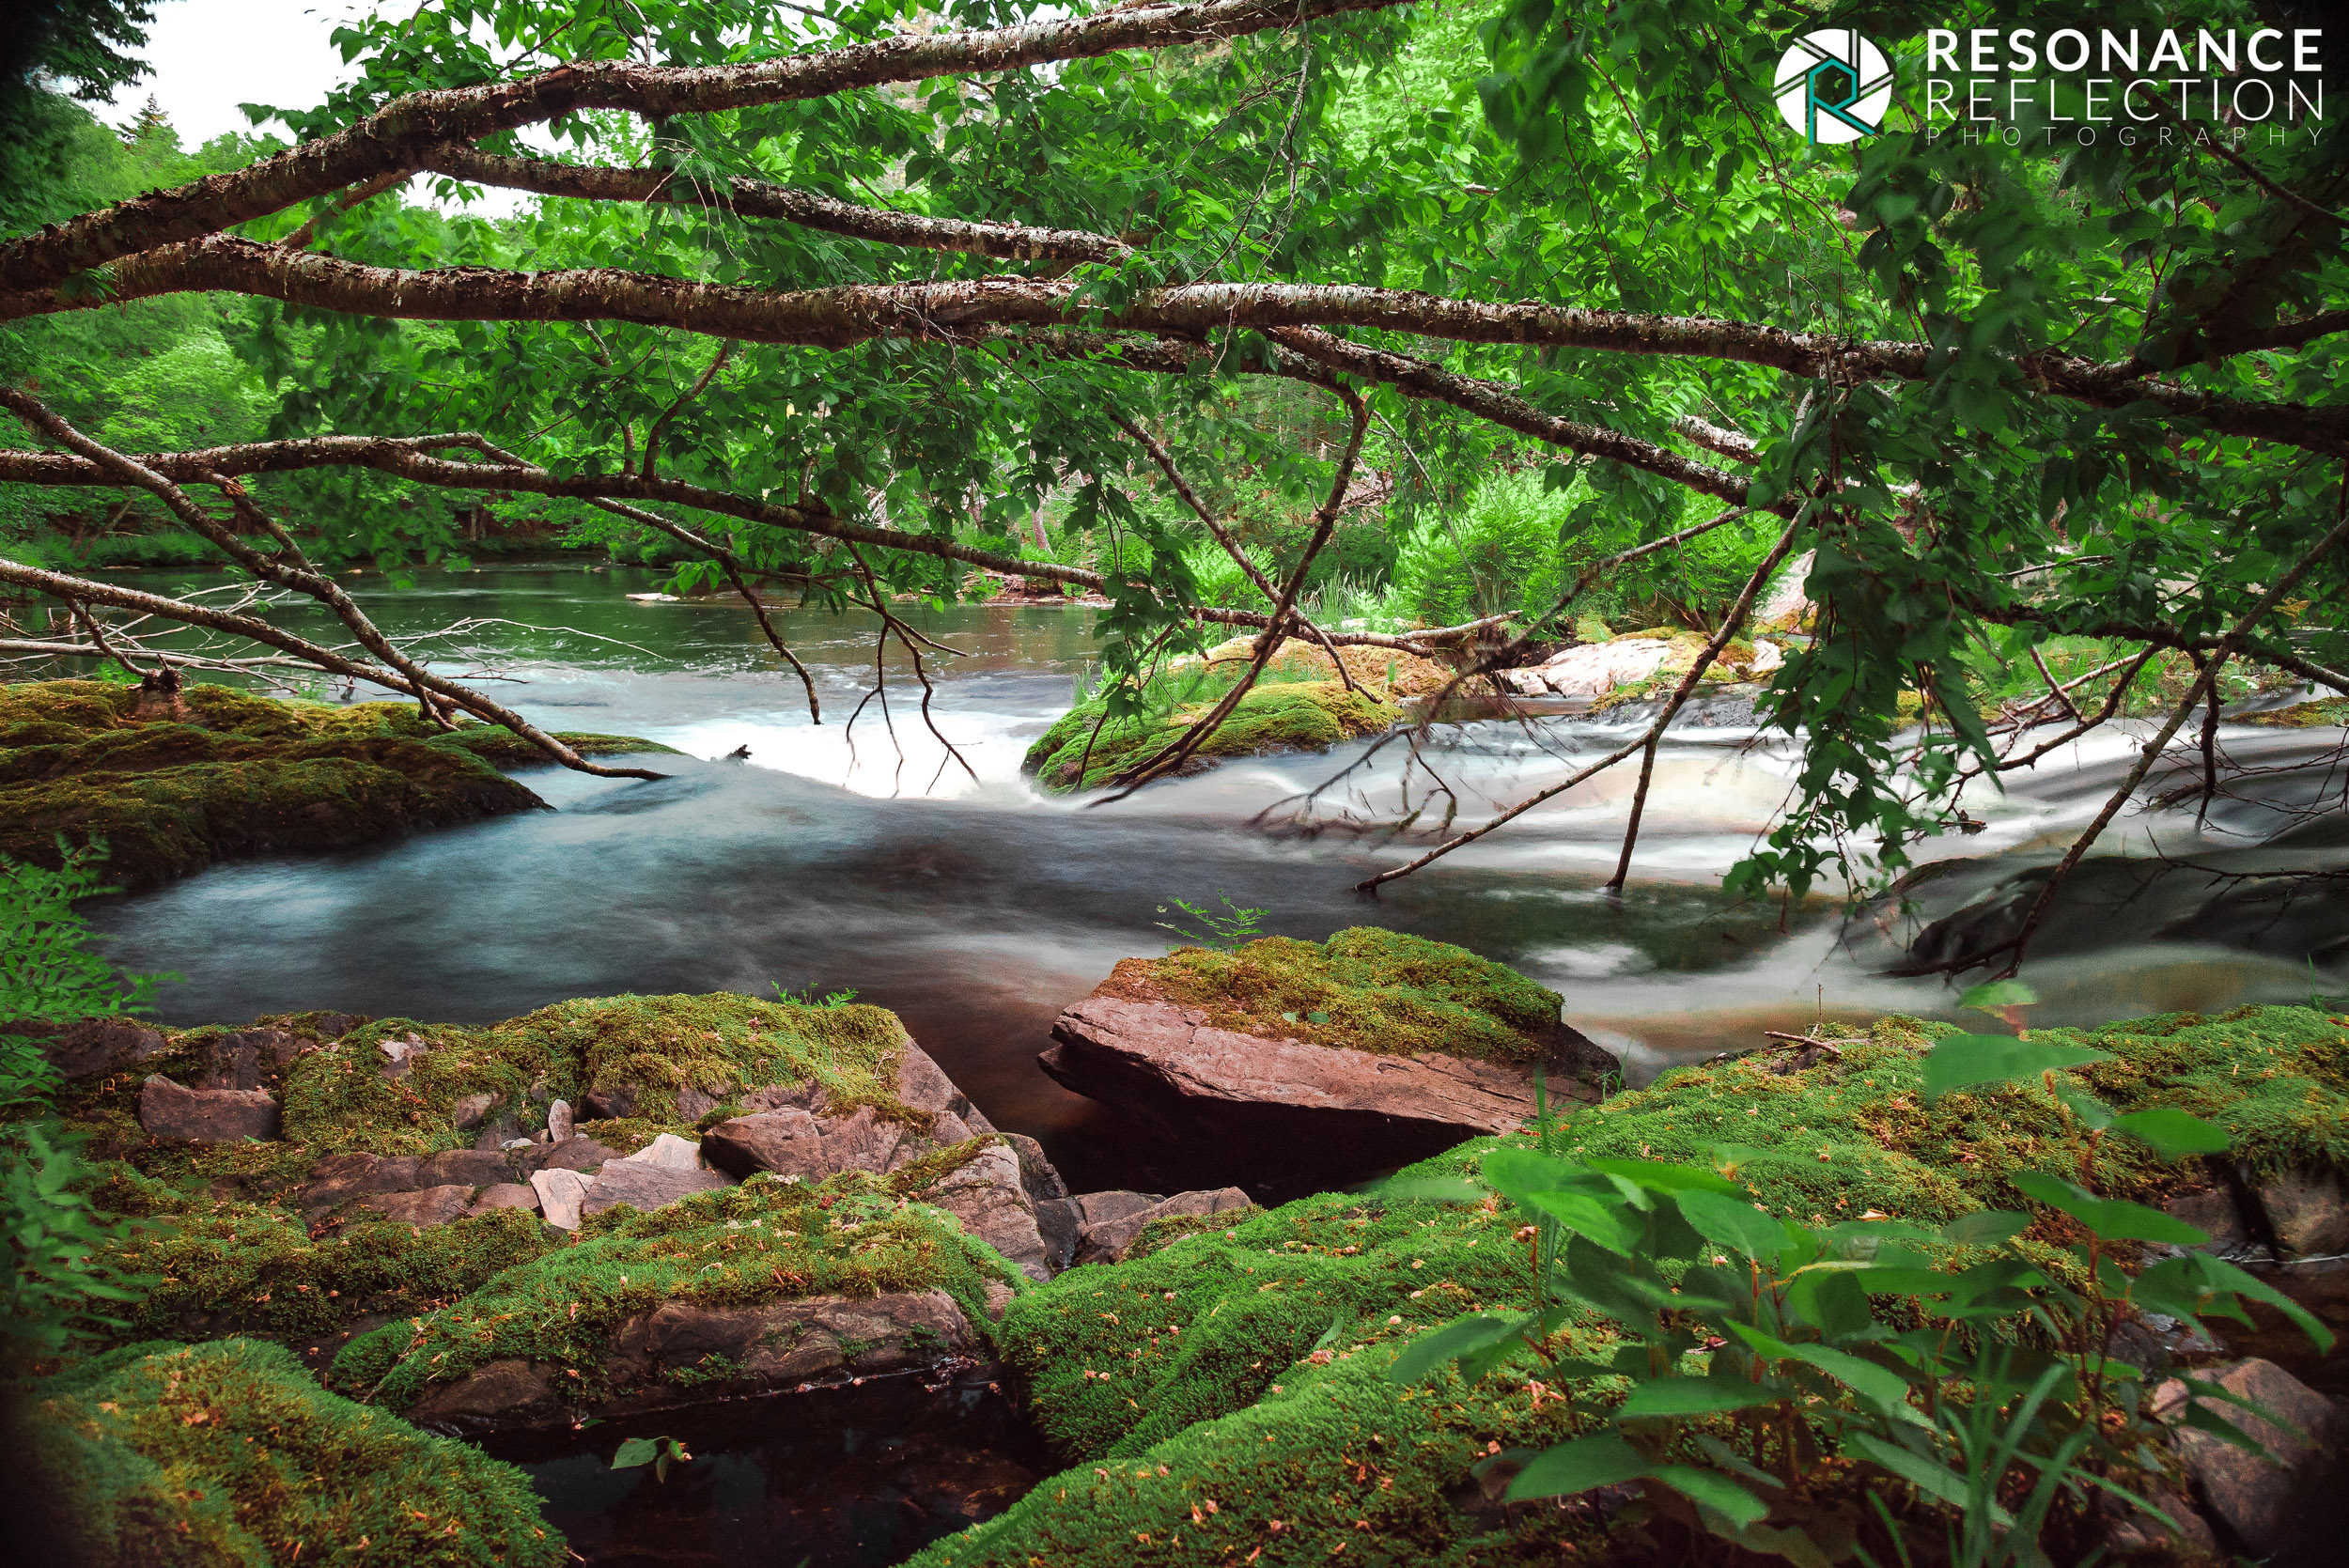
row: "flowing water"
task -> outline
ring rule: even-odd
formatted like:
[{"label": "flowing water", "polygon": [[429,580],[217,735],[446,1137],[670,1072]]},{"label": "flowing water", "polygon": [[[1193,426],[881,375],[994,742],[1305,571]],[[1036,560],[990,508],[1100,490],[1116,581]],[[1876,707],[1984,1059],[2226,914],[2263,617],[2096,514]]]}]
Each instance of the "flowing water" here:
[{"label": "flowing water", "polygon": [[[543,726],[640,735],[683,750],[660,782],[606,781],[543,768],[525,776],[553,808],[337,854],[234,862],[104,908],[118,962],[184,972],[162,1006],[179,1023],[319,1007],[448,1021],[490,1021],[565,998],[629,991],[839,991],[892,1008],[999,1126],[1037,1135],[1077,1190],[1249,1184],[1269,1202],[1298,1189],[1246,1148],[1165,1148],[1050,1081],[1034,1063],[1054,1017],[1127,955],[1164,951],[1171,899],[1262,907],[1269,931],[1312,939],[1371,922],[1465,944],[1563,992],[1569,1020],[1621,1052],[1635,1083],[1672,1063],[1762,1044],[1762,1031],[1897,1011],[1951,1017],[1955,994],[1942,980],[1885,978],[1920,925],[1987,930],[2125,774],[2134,741],[2116,734],[2051,756],[1999,796],[1968,800],[1984,829],[1932,848],[1956,859],[1920,882],[1911,911],[1732,904],[1717,888],[1790,791],[1791,753],[1729,722],[1677,727],[1662,749],[1629,889],[1606,895],[1634,775],[1619,770],[1561,796],[1483,843],[1365,901],[1351,885],[1409,849],[1359,831],[1273,834],[1250,826],[1262,808],[1325,782],[1367,749],[1238,760],[1099,809],[1037,794],[1019,773],[1023,751],[1066,706],[1094,646],[1091,611],[1066,606],[965,607],[908,616],[967,657],[942,657],[931,718],[969,769],[931,737],[902,655],[892,655],[887,715],[872,692],[870,617],[777,616],[817,676],[825,722],[816,725],[743,610],[724,603],[636,602],[654,573],[562,565],[428,574],[361,596],[395,635],[480,619],[446,651]],[[667,1423],[697,1457],[667,1477],[609,1467],[619,1427],[496,1450],[521,1463],[582,1561],[879,1565],[1003,1507],[1052,1466],[1004,1400],[983,1387],[933,1390],[904,1383],[711,1408]],[[2227,727],[2229,753],[2262,765],[2253,798],[2131,816],[2109,841],[2139,858],[2091,864],[2047,930],[2030,971],[2045,1024],[2309,997],[2313,959],[2331,991],[2349,990],[2349,897],[2165,870],[2152,849],[2223,871],[2341,868],[2339,736]],[[1446,726],[1433,756],[1469,822],[1620,744],[1636,722],[1553,717]],[[1333,809],[1371,821],[1395,813],[1405,784],[1385,755],[1328,798]],[[332,640],[332,628],[289,606],[280,621]],[[2331,816],[2305,823],[2292,810],[2332,800]]]},{"label": "flowing water", "polygon": [[[1241,760],[1097,808],[1038,794],[1019,773],[1024,749],[1065,708],[1094,645],[1091,611],[1065,606],[967,606],[910,615],[967,658],[940,657],[932,718],[961,763],[928,733],[910,671],[893,647],[886,722],[872,690],[871,618],[790,611],[776,618],[818,678],[820,726],[739,605],[637,601],[656,574],[564,564],[420,575],[362,595],[395,635],[478,619],[460,644],[490,690],[545,726],[643,735],[686,752],[656,784],[533,768],[527,780],[555,808],[336,854],[233,862],[104,909],[119,962],[187,975],[163,994],[166,1017],[191,1023],[318,1006],[454,1022],[497,1019],[568,997],[620,992],[843,990],[893,1009],[998,1126],[1038,1136],[1079,1188],[1227,1179],[1237,1151],[1157,1149],[1034,1067],[1053,1017],[1128,955],[1163,952],[1172,897],[1265,908],[1268,930],[1315,939],[1350,924],[1377,923],[1464,944],[1563,992],[1569,1021],[1621,1051],[1635,1083],[1672,1063],[1761,1044],[1760,1030],[1894,1011],[1952,1017],[1954,994],[1941,979],[1885,979],[1901,952],[1833,904],[1735,906],[1717,887],[1790,790],[1792,753],[1735,725],[1677,727],[1662,750],[1629,890],[1606,895],[1634,774],[1607,773],[1371,901],[1350,890],[1405,848],[1355,831],[1273,835],[1248,826],[1261,808],[1324,782],[1364,748]],[[2349,899],[2320,887],[2279,918],[2217,919],[2171,889],[2161,896],[2113,895],[2059,911],[2031,971],[2045,1025],[2309,997],[2310,968],[2349,959]],[[2106,842],[2242,869],[2343,864],[2342,834],[2279,814],[2282,805],[2339,796],[2338,733],[2226,727],[2229,753],[2269,767],[2260,801],[2222,802],[2199,831],[2188,807],[2125,818]],[[2052,856],[2124,773],[2135,741],[2116,733],[2065,750],[1970,805],[1986,830],[1927,848],[1969,861],[1919,892],[1927,919]],[[1621,742],[1630,722],[1554,717],[1448,726],[1436,757],[1469,822]],[[1399,800],[1398,768],[1383,757],[1328,799],[1375,819]]]}]

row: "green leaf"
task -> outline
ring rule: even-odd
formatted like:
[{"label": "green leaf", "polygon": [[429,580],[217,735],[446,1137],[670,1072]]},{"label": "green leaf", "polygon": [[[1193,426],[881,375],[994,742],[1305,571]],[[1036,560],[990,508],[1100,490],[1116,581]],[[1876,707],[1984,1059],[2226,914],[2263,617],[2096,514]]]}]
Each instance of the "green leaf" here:
[{"label": "green leaf", "polygon": [[1389,1380],[1403,1384],[1416,1384],[1441,1365],[1495,1344],[1514,1335],[1529,1319],[1479,1315],[1460,1319],[1409,1342],[1387,1371]]},{"label": "green leaf", "polygon": [[[1969,1502],[1968,1480],[1940,1465],[1894,1443],[1868,1434],[1853,1432],[1845,1439],[1847,1447],[1856,1449],[1884,1468],[1953,1509],[1964,1511]],[[2007,1528],[2014,1524],[2013,1515],[1994,1500],[1987,1506],[1992,1522]]]},{"label": "green leaf", "polygon": [[2029,1215],[2010,1211],[1982,1210],[1962,1217],[1944,1227],[1939,1234],[1939,1240],[1961,1246],[1994,1246],[2001,1244],[2027,1230],[2032,1221]]},{"label": "green leaf", "polygon": [[1677,1164],[1640,1159],[1595,1158],[1586,1161],[1587,1168],[1614,1179],[1628,1182],[1643,1189],[1672,1193],[1697,1191],[1729,1194],[1739,1190],[1736,1184],[1712,1172]]},{"label": "green leaf", "polygon": [[1668,1376],[1638,1385],[1616,1413],[1618,1420],[1681,1417],[1726,1412],[1775,1403],[1781,1395],[1762,1386],[1703,1377]]},{"label": "green leaf", "polygon": [[2010,1177],[2012,1184],[2030,1197],[2077,1219],[2101,1239],[2146,1241],[2196,1248],[2210,1241],[2209,1234],[2163,1212],[2125,1201],[2101,1198],[2072,1183],[2040,1172],[2017,1172]]},{"label": "green leaf", "polygon": [[2110,1052],[2060,1044],[2043,1044],[1999,1035],[1964,1034],[1944,1039],[1926,1056],[1923,1066],[1923,1093],[1929,1102],[1947,1093],[1983,1083],[2028,1080],[2043,1073],[2110,1060]]},{"label": "green leaf", "polygon": [[2282,1312],[2309,1338],[2320,1353],[2329,1352],[2335,1343],[2335,1335],[2305,1308],[2271,1285],[2225,1260],[2204,1255],[2201,1265],[2207,1279],[2215,1285],[2261,1301]]},{"label": "green leaf", "polygon": [[1693,1500],[1719,1513],[1741,1529],[1768,1515],[1769,1506],[1743,1486],[1718,1472],[1688,1466],[1659,1466],[1647,1472],[1649,1477],[1683,1493]]},{"label": "green leaf", "polygon": [[1526,1201],[1530,1206],[1553,1219],[1572,1232],[1619,1256],[1627,1257],[1645,1234],[1641,1219],[1624,1204],[1609,1203],[1584,1192],[1569,1191],[1532,1192]]},{"label": "green leaf", "polygon": [[654,1460],[661,1452],[661,1445],[656,1438],[627,1438],[620,1445],[612,1464],[614,1469],[640,1467]]},{"label": "green leaf", "polygon": [[1683,1215],[1692,1228],[1706,1240],[1757,1261],[1775,1265],[1791,1241],[1787,1225],[1756,1210],[1750,1203],[1708,1189],[1681,1191],[1676,1200]]},{"label": "green leaf", "polygon": [[2147,1144],[2165,1159],[2178,1159],[2198,1156],[2224,1153],[2231,1141],[2223,1128],[2174,1107],[2159,1107],[2118,1116],[2111,1126]]},{"label": "green leaf", "polygon": [[1772,1359],[1795,1359],[1812,1366],[1841,1382],[1893,1418],[1928,1425],[1923,1417],[1906,1403],[1909,1390],[1906,1381],[1890,1369],[1850,1354],[1816,1344],[1786,1343],[1747,1325],[1733,1322],[1727,1326],[1760,1355]]},{"label": "green leaf", "polygon": [[2035,1005],[2040,1000],[2034,990],[2025,983],[2014,979],[1979,984],[1967,989],[1958,999],[1961,1009],[1990,1011],[2010,1007]]},{"label": "green leaf", "polygon": [[1512,1482],[1505,1495],[1510,1501],[1568,1495],[1640,1478],[1649,1472],[1650,1461],[1620,1435],[1609,1432],[1555,1446],[1537,1454]]}]

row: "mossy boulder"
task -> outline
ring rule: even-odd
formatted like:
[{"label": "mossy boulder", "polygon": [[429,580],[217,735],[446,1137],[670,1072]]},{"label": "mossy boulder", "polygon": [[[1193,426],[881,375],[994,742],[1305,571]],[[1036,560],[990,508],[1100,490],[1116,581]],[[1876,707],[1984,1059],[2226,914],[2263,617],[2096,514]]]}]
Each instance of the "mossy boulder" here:
[{"label": "mossy boulder", "polygon": [[[1372,694],[1382,688],[1350,691],[1338,680],[1307,680],[1257,685],[1243,696],[1219,727],[1198,748],[1187,768],[1192,771],[1224,759],[1283,751],[1325,751],[1344,741],[1384,732],[1402,720],[1401,708]],[[1095,788],[1174,741],[1215,705],[1213,697],[1182,703],[1152,716],[1104,722],[1104,705],[1097,699],[1074,706],[1030,747],[1022,766],[1046,789],[1066,792]]]},{"label": "mossy boulder", "polygon": [[433,1421],[483,1429],[563,1424],[579,1412],[634,1413],[712,1397],[832,1383],[987,1353],[991,1312],[1029,1284],[1019,1269],[941,1211],[908,1196],[940,1177],[930,1169],[902,1179],[853,1172],[819,1184],[784,1182],[770,1176],[684,1199],[650,1215],[617,1209],[587,1219],[574,1244],[507,1270],[455,1304],[357,1338],[336,1357],[333,1385]]},{"label": "mossy boulder", "polygon": [[[867,1005],[820,1007],[720,993],[657,997],[622,996],[559,1002],[520,1017],[484,1026],[427,1025],[409,1019],[376,1019],[301,1060],[286,1082],[286,1136],[322,1153],[425,1154],[469,1145],[475,1135],[457,1124],[459,1102],[486,1093],[494,1117],[508,1117],[524,1132],[543,1126],[550,1101],[561,1098],[583,1110],[592,1101],[623,1114],[587,1123],[583,1128],[625,1154],[663,1131],[695,1132],[697,1122],[715,1123],[747,1089],[796,1085],[821,1089],[832,1108],[871,1107],[880,1118],[926,1130],[930,1114],[907,1103],[897,1092],[896,1070],[909,1038],[894,1014]],[[398,1077],[386,1073],[385,1044],[422,1043]]]},{"label": "mossy boulder", "polygon": [[141,1344],[94,1358],[34,1387],[16,1438],[18,1463],[30,1463],[57,1558],[72,1568],[263,1568],[276,1563],[445,1565],[452,1568],[551,1568],[566,1559],[561,1536],[547,1528],[525,1476],[458,1441],[423,1433],[395,1416],[324,1391],[282,1347],[244,1339],[193,1346]]},{"label": "mossy boulder", "polygon": [[[1237,1560],[1446,1565],[1653,1560],[1596,1499],[1504,1506],[1483,1462],[1588,1432],[1621,1390],[1599,1379],[1579,1404],[1548,1386],[1531,1360],[1467,1383],[1455,1369],[1407,1389],[1385,1377],[1401,1343],[1480,1308],[1523,1309],[1531,1286],[1521,1214],[1496,1197],[1480,1203],[1413,1196],[1476,1172],[1492,1150],[1531,1141],[1521,1134],[1472,1141],[1410,1170],[1378,1191],[1310,1197],[1225,1227],[1204,1229],[1113,1265],[1075,1268],[1014,1301],[996,1332],[1000,1355],[1027,1387],[1035,1418],[1073,1467],[1037,1486],[1008,1513],[920,1553],[917,1568],[1103,1568],[1137,1560],[1206,1568]],[[1558,1151],[1728,1166],[1766,1210],[1814,1224],[1876,1214],[1935,1224],[1986,1207],[2030,1208],[2011,1182],[2025,1168],[2077,1177],[2087,1147],[2038,1081],[1947,1094],[1925,1106],[1920,1062],[1945,1027],[1892,1017],[1865,1030],[1821,1029],[1841,1052],[1795,1072],[1762,1055],[1672,1072],[1650,1089],[1575,1110],[1552,1135]],[[2179,1014],[2032,1037],[2096,1046],[2113,1059],[2068,1075],[2123,1110],[2176,1105],[2226,1126],[2251,1174],[2349,1164],[2349,1019],[2293,1007],[2249,1007],[2216,1017]],[[2088,1167],[2098,1189],[2155,1203],[2209,1183],[2201,1160],[2164,1161],[2118,1139],[2098,1141]],[[1553,1355],[1605,1360],[1616,1331],[1588,1312],[1563,1323],[1548,1346]],[[2044,1208],[2025,1242],[2059,1267],[2069,1221]]]},{"label": "mossy boulder", "polygon": [[[350,847],[409,831],[444,826],[543,806],[533,792],[497,771],[490,761],[519,761],[517,737],[475,725],[446,735],[425,723],[410,706],[389,703],[334,705],[274,700],[224,686],[192,685],[161,709],[133,687],[89,681],[55,681],[0,686],[0,854],[54,866],[59,839],[107,841],[109,876],[128,887],[147,886],[237,855]],[[586,749],[645,747],[624,737],[571,737]]]},{"label": "mossy boulder", "polygon": [[1066,1087],[1134,1113],[1178,1141],[1204,1140],[1243,1151],[1255,1174],[1333,1184],[1431,1154],[1470,1136],[1514,1129],[1536,1110],[1538,1068],[1558,1098],[1596,1098],[1596,1083],[1618,1066],[1612,1057],[1561,1020],[1562,997],[1464,949],[1372,926],[1338,932],[1324,944],[1272,937],[1227,952],[1188,947],[1159,959],[1125,959],[1095,992],[1063,1012],[1038,1064]]}]

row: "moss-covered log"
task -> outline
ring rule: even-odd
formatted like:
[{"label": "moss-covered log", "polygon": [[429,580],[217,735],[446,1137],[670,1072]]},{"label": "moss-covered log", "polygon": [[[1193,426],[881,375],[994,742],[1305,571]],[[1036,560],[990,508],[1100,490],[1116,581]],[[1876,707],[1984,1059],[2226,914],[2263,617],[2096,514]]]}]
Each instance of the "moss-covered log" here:
[{"label": "moss-covered log", "polygon": [[[1401,708],[1372,694],[1378,687],[1354,691],[1333,681],[1283,681],[1252,688],[1193,755],[1197,768],[1229,758],[1283,751],[1325,751],[1344,741],[1384,732],[1401,721]],[[1065,792],[1096,787],[1175,740],[1213,705],[1213,696],[1178,704],[1150,717],[1103,722],[1103,704],[1097,699],[1075,706],[1031,746],[1022,765],[1047,789]]]}]

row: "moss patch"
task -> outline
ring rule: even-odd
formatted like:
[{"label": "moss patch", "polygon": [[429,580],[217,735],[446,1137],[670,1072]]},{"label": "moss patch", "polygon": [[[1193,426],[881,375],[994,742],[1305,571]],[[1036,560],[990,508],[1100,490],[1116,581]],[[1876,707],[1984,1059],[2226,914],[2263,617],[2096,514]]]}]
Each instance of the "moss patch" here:
[{"label": "moss patch", "polygon": [[2308,728],[2349,725],[2349,699],[2337,697],[2306,702],[2244,716],[2241,722],[2268,727]]},{"label": "moss patch", "polygon": [[200,1337],[231,1331],[288,1339],[328,1333],[369,1314],[413,1314],[446,1304],[511,1266],[540,1255],[552,1245],[535,1213],[508,1210],[460,1219],[427,1231],[361,1212],[311,1236],[299,1214],[269,1204],[183,1191],[119,1167],[93,1195],[102,1208],[156,1221],[112,1254],[125,1266],[157,1281],[143,1297],[120,1310],[132,1334]]},{"label": "moss patch", "polygon": [[[1401,708],[1331,681],[1289,681],[1253,687],[1194,754],[1203,764],[1225,758],[1292,750],[1325,751],[1344,740],[1381,733],[1401,721]],[[1022,766],[1045,788],[1065,792],[1094,787],[1169,744],[1213,706],[1214,697],[1176,705],[1159,715],[1100,723],[1103,707],[1098,700],[1077,705],[1031,746]]]},{"label": "moss patch", "polygon": [[[1472,1466],[1497,1452],[1556,1443],[1595,1418],[1535,1383],[1539,1370],[1520,1363],[1469,1386],[1455,1369],[1406,1390],[1382,1376],[1395,1343],[1481,1306],[1521,1307],[1532,1277],[1515,1210],[1372,1195],[1323,1195],[1174,1240],[1154,1254],[1067,1272],[1013,1302],[997,1332],[999,1351],[1026,1381],[1038,1421],[1075,1467],[1041,1484],[1006,1514],[920,1553],[918,1568],[1025,1568],[1038,1560],[1061,1565],[1372,1562],[1395,1566],[1642,1560],[1636,1543],[1579,1504],[1503,1510],[1482,1502]],[[1986,1206],[2024,1207],[2007,1178],[2024,1167],[2076,1172],[2079,1153],[2037,1084],[1921,1102],[1918,1062],[1943,1027],[1890,1018],[1866,1030],[1836,1030],[1843,1055],[1783,1077],[1750,1060],[1672,1073],[1653,1088],[1573,1115],[1558,1141],[1584,1154],[1697,1161],[1743,1144],[1739,1176],[1772,1210],[1806,1220],[1856,1218],[1869,1209],[1930,1223]],[[2175,1104],[2221,1122],[2254,1170],[2343,1159],[2349,1020],[2289,1007],[2255,1007],[2214,1018],[2182,1015],[2033,1036],[2092,1045],[2116,1056],[2077,1075],[2121,1109]],[[2201,1181],[2199,1162],[2175,1164],[2100,1147],[2092,1177],[2105,1190],[2150,1201]],[[1485,1156],[1519,1137],[1477,1140],[1402,1173],[1405,1177],[1473,1175]],[[1587,1315],[1559,1331],[1563,1353],[1602,1358],[1612,1330]]]},{"label": "moss patch", "polygon": [[[1345,668],[1357,683],[1384,699],[1429,694],[1441,690],[1456,674],[1451,665],[1417,655],[1375,646],[1348,644],[1338,649]],[[1266,665],[1266,675],[1279,678],[1339,681],[1336,663],[1318,643],[1285,637]],[[1191,661],[1229,671],[1252,657],[1253,635],[1236,637],[1207,649],[1202,660],[1176,660],[1177,669]]]},{"label": "moss patch", "polygon": [[[1921,1096],[1921,1055],[1946,1028],[1890,1017],[1863,1032],[1828,1028],[1822,1036],[1846,1038],[1842,1053],[1798,1074],[1772,1075],[1758,1058],[1672,1072],[1648,1090],[1619,1096],[1573,1119],[1564,1143],[1569,1153],[1703,1163],[1723,1146],[1751,1151],[1738,1173],[1770,1212],[1813,1224],[1856,1218],[1869,1210],[1925,1224],[1942,1223],[1981,1207],[2028,1207],[2008,1178],[2027,1168],[2077,1177],[2080,1143],[2040,1082],[1948,1094],[1928,1107]],[[2349,1028],[2303,1007],[2246,1007],[2217,1018],[2175,1014],[2089,1030],[2033,1030],[2032,1038],[2107,1049],[2115,1059],[2068,1075],[2123,1111],[2171,1105],[2215,1120],[2232,1136],[2237,1157],[2262,1174],[2302,1163],[2349,1164]],[[2149,1201],[2207,1184],[2200,1163],[2166,1164],[2131,1140],[2107,1139],[2096,1148],[2091,1184],[2109,1195]]]},{"label": "moss patch", "polygon": [[[146,886],[237,855],[349,847],[412,830],[438,827],[538,807],[542,801],[490,764],[526,762],[539,753],[504,729],[475,725],[444,736],[397,702],[339,705],[282,701],[223,686],[191,685],[181,695],[186,721],[138,718],[139,691],[86,680],[0,686],[0,854],[54,865],[58,833],[77,842],[100,835],[110,845],[109,874],[127,886]],[[576,748],[592,752],[660,749],[627,737],[568,736]]]},{"label": "moss patch", "polygon": [[456,1379],[491,1359],[518,1358],[562,1366],[576,1374],[575,1391],[598,1395],[603,1353],[623,1322],[677,1299],[713,1307],[739,1307],[826,1295],[865,1297],[891,1292],[944,1289],[984,1332],[988,1285],[1026,1286],[1024,1276],[986,1244],[965,1235],[950,1215],[899,1198],[883,1179],[853,1172],[815,1186],[762,1178],[686,1198],[647,1215],[614,1210],[589,1219],[576,1242],[502,1274],[459,1302],[414,1321],[391,1324],[351,1342],[334,1362],[331,1383],[398,1409],[412,1404],[435,1382]]},{"label": "moss patch", "polygon": [[521,1472],[459,1442],[420,1432],[396,1418],[326,1392],[279,1346],[234,1339],[196,1347],[141,1345],[100,1358],[39,1385],[17,1444],[18,1457],[35,1464],[41,1483],[30,1491],[58,1502],[53,1522],[72,1561],[111,1564],[229,1565],[384,1563],[550,1568],[566,1558],[561,1537],[544,1526],[536,1496]]},{"label": "moss patch", "polygon": [[[426,1025],[404,1019],[381,1019],[354,1030],[332,1047],[302,1059],[287,1082],[286,1136],[326,1154],[359,1148],[380,1154],[420,1154],[470,1145],[473,1136],[455,1126],[457,1100],[484,1092],[525,1127],[543,1126],[546,1103],[560,1096],[578,1106],[588,1093],[626,1084],[637,1091],[627,1125],[597,1124],[623,1136],[637,1131],[636,1146],[690,1122],[677,1109],[678,1091],[691,1088],[723,1100],[751,1086],[819,1085],[837,1110],[867,1104],[887,1119],[925,1131],[929,1119],[895,1096],[895,1063],[904,1030],[893,1014],[871,1006],[816,1007],[719,993],[700,996],[620,997],[560,1002],[515,1019],[480,1027]],[[402,1041],[412,1033],[432,1047],[413,1056],[405,1079],[385,1078],[382,1043]]]},{"label": "moss patch", "polygon": [[1248,943],[1232,953],[1186,947],[1159,959],[1127,959],[1118,965],[1109,985],[1139,996],[1159,997],[1205,1009],[1219,1028],[1397,1056],[1437,1051],[1463,1057],[1529,1063],[1546,1056],[1563,999],[1510,970],[1459,947],[1372,926],[1340,930],[1324,944],[1275,937]]}]

